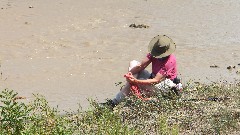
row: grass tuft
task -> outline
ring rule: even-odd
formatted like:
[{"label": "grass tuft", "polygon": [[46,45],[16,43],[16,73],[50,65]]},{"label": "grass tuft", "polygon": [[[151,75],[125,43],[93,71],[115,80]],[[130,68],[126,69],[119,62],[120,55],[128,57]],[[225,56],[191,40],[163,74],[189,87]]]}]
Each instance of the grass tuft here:
[{"label": "grass tuft", "polygon": [[178,97],[172,93],[165,95],[159,95],[154,98],[157,100],[147,101],[142,101],[133,96],[128,98],[123,102],[112,110],[109,108],[105,108],[99,107],[95,101],[91,100],[89,101],[91,105],[90,109],[83,111],[80,106],[75,112],[68,112],[64,115],[60,115],[59,108],[50,107],[45,97],[38,95],[34,95],[35,99],[29,103],[21,102],[24,98],[18,97],[18,93],[8,89],[2,90],[0,94],[0,134],[4,135],[7,134],[42,134],[57,135],[62,134],[66,135],[75,134],[121,134],[127,134],[131,135],[138,134],[160,134],[164,135],[191,134],[240,134],[240,83],[229,84],[227,83],[214,83],[210,84],[188,83],[180,97]]}]

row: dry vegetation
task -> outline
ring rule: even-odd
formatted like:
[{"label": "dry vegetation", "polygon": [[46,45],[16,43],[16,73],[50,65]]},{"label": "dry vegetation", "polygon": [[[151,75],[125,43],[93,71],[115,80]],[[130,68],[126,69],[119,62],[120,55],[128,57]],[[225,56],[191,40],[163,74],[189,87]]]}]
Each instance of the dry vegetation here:
[{"label": "dry vegetation", "polygon": [[23,103],[15,97],[19,96],[13,90],[3,90],[0,94],[1,103],[0,104],[0,134],[82,134],[167,134],[240,134],[240,83],[236,83],[232,84],[224,82],[205,85],[197,83],[188,83],[180,97],[178,97],[171,93],[163,95],[159,94],[156,101],[141,101],[134,97],[129,98],[124,102],[123,102],[112,110],[108,108],[101,108],[95,101],[90,101],[92,106],[89,110],[83,111],[79,105],[79,109],[74,112],[67,112],[64,116],[60,114],[57,108],[50,107],[43,96],[35,95],[35,100],[29,103]]}]

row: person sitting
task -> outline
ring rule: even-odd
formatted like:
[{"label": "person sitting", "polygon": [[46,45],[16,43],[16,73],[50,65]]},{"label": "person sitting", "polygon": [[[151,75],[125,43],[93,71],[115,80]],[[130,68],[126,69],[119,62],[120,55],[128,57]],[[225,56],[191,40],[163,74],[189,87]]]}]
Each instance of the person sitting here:
[{"label": "person sitting", "polygon": [[[173,54],[176,48],[176,44],[174,43],[172,39],[165,35],[158,35],[151,40],[148,46],[148,50],[149,52],[144,59],[140,62],[139,62],[135,60],[131,61],[129,67],[128,72],[125,76],[127,81],[126,82],[125,86],[117,93],[116,97],[111,100],[109,100],[105,103],[102,103],[102,105],[106,105],[112,107],[112,108],[119,104],[121,102],[127,97],[125,96],[130,96],[133,94],[131,89],[131,85],[134,85],[140,88],[142,94],[146,95],[144,96],[150,97],[160,92],[166,92],[171,89],[174,89],[177,94],[182,90],[181,84],[179,79],[177,77],[177,69],[176,58]],[[146,70],[144,69],[151,63],[152,65],[152,72],[150,73]]]}]

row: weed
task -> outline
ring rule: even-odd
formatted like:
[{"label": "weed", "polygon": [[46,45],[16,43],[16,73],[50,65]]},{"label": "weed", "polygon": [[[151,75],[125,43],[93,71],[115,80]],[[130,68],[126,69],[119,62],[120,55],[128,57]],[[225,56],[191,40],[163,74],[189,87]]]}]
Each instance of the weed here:
[{"label": "weed", "polygon": [[236,83],[235,85],[224,83],[203,84],[197,83],[188,83],[184,89],[181,97],[171,98],[172,94],[166,95],[156,95],[155,100],[149,101],[143,101],[134,96],[127,99],[112,110],[108,108],[101,108],[95,101],[90,100],[91,107],[87,110],[82,110],[80,105],[76,112],[68,112],[64,115],[60,115],[58,108],[50,107],[47,101],[43,96],[36,94],[34,100],[28,103],[22,102],[15,91],[6,89],[0,92],[0,134],[11,134],[15,135],[24,134],[40,134],[57,135],[62,134],[66,135],[71,134],[96,134],[100,135],[105,134],[127,134],[131,135],[138,134],[161,134],[165,135],[172,134],[172,135],[179,134],[240,134],[240,83]]}]

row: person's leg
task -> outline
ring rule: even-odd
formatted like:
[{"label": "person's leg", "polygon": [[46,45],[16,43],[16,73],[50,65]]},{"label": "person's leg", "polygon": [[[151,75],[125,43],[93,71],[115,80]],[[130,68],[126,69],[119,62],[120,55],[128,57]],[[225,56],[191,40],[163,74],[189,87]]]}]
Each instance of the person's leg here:
[{"label": "person's leg", "polygon": [[144,85],[146,84],[139,85],[140,88],[143,95],[149,98],[153,96],[163,92],[163,93],[167,92],[177,85],[173,83],[174,82],[169,79],[166,79],[162,81],[157,84],[153,85]]},{"label": "person's leg", "polygon": [[154,95],[156,90],[155,89],[154,85],[141,85],[139,86],[143,95],[149,98]]},{"label": "person's leg", "polygon": [[[108,100],[107,103],[103,103],[109,105],[113,107],[114,107],[124,100],[127,97],[125,96],[130,96],[132,94],[130,89],[130,85],[127,81],[126,83],[122,89],[116,94],[115,98],[111,99],[113,100]],[[140,78],[144,79],[148,79],[150,76],[149,72],[145,70],[142,71],[138,73],[133,75],[134,77],[139,79]],[[138,65],[139,64],[141,63],[135,60],[134,60],[130,62],[128,70],[129,71],[134,67]]]},{"label": "person's leg", "polygon": [[[126,96],[130,96],[131,94],[130,88],[130,84],[127,82],[126,82],[123,88],[117,93],[116,97],[112,100],[115,105],[119,104],[121,102],[125,99]],[[135,60],[134,60],[130,62],[129,65],[128,71],[132,70],[131,69],[141,63]],[[138,73],[136,74],[132,75],[137,78],[138,77]]]}]

